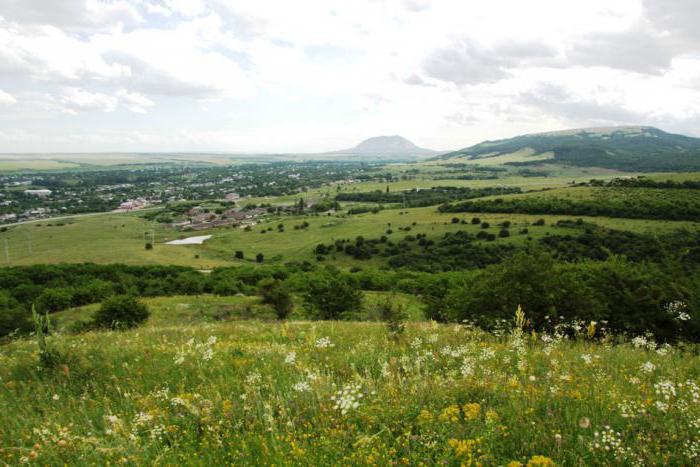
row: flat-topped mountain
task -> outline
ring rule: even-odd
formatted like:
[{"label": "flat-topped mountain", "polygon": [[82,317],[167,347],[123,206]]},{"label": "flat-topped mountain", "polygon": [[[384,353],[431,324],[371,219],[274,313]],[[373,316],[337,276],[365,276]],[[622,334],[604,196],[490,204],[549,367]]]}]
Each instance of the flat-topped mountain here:
[{"label": "flat-topped mountain", "polygon": [[460,150],[437,156],[435,159],[446,160],[457,158],[475,163],[517,165],[537,165],[546,163],[636,171],[685,171],[700,170],[700,138],[669,133],[653,127],[643,126],[610,127],[575,129],[523,135],[507,139],[487,141]]}]

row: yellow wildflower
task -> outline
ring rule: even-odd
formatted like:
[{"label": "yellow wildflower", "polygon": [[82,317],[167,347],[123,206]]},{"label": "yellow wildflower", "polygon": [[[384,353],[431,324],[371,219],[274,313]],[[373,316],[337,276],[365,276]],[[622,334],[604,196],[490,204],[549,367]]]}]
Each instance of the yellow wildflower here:
[{"label": "yellow wildflower", "polygon": [[481,407],[479,403],[468,403],[463,406],[464,415],[467,420],[473,420],[478,418],[480,414]]},{"label": "yellow wildflower", "polygon": [[444,409],[438,418],[442,421],[449,422],[459,422],[460,408],[456,405],[451,405]]},{"label": "yellow wildflower", "polygon": [[481,441],[480,439],[467,439],[465,440],[451,439],[447,441],[449,445],[454,451],[455,456],[462,459],[462,465],[470,466],[471,465],[475,465],[475,454],[480,454],[478,447]]},{"label": "yellow wildflower", "polygon": [[418,416],[418,422],[421,423],[425,423],[430,422],[433,418],[433,417],[432,413],[427,410],[423,409]]},{"label": "yellow wildflower", "polygon": [[539,455],[535,455],[527,462],[527,467],[554,467],[555,465],[552,459],[544,456]]},{"label": "yellow wildflower", "polygon": [[499,420],[499,416],[497,412],[492,409],[488,409],[490,410],[487,410],[485,415],[486,419],[489,423],[493,423]]}]

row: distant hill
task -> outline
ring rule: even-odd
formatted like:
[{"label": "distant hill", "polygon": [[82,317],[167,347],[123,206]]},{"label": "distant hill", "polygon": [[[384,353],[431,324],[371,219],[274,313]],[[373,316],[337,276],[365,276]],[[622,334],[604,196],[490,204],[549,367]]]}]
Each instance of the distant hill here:
[{"label": "distant hill", "polygon": [[340,154],[352,154],[368,156],[426,156],[438,154],[438,151],[423,148],[419,147],[404,137],[397,135],[391,136],[379,136],[370,138],[363,141],[353,148],[333,152]]},{"label": "distant hill", "polygon": [[457,159],[473,163],[529,166],[547,163],[588,167],[596,167],[632,171],[693,171],[700,170],[700,138],[668,133],[654,127],[636,126],[577,129],[525,135],[507,139],[483,142],[467,148],[437,156],[433,160],[444,160]]}]

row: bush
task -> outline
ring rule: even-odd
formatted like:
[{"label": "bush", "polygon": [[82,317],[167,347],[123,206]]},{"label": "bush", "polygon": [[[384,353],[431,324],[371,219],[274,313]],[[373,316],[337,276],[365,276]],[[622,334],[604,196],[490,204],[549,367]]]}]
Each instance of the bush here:
[{"label": "bush", "polygon": [[259,263],[263,263],[264,261],[264,255],[262,253],[258,253],[256,256],[256,262]]},{"label": "bush", "polygon": [[148,250],[152,250],[153,248],[153,244],[151,242],[147,242],[145,245],[145,249]]},{"label": "bush", "polygon": [[262,280],[258,285],[260,295],[261,295],[264,303],[271,305],[274,309],[278,319],[282,320],[287,318],[293,309],[293,301],[292,296],[288,289],[285,287],[283,282],[277,279],[268,278]]},{"label": "bush", "polygon": [[15,333],[25,333],[31,331],[32,325],[29,314],[24,308],[22,308],[18,301],[6,293],[0,291],[0,337]]},{"label": "bush", "polygon": [[147,319],[150,314],[148,307],[134,296],[126,295],[116,295],[106,300],[94,316],[94,322],[96,326],[114,329],[124,329],[136,327]]},{"label": "bush", "polygon": [[510,235],[510,233],[508,229],[506,228],[504,228],[499,231],[499,237],[505,238],[503,237],[509,237]]},{"label": "bush", "polygon": [[244,259],[244,252],[239,250],[237,251],[236,251],[234,256],[235,256],[236,259]]},{"label": "bush", "polygon": [[476,217],[475,217],[471,219],[471,224],[476,225],[480,224],[481,222],[480,218]]},{"label": "bush", "polygon": [[344,314],[353,311],[359,311],[362,306],[362,292],[336,271],[327,270],[310,275],[308,281],[307,290],[304,296],[305,301],[311,308],[316,318],[324,320],[334,320],[341,319]]},{"label": "bush", "polygon": [[51,313],[69,308],[72,304],[73,294],[71,290],[66,288],[53,288],[49,289],[45,289],[37,299],[37,308],[40,313]]},{"label": "bush", "polygon": [[487,222],[482,222],[481,224],[481,228],[484,229],[488,229],[490,226],[491,225]]}]

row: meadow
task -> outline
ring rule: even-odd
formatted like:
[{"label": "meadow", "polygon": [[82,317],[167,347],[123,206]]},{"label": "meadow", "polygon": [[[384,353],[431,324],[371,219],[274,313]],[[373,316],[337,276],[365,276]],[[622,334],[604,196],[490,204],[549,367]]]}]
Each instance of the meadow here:
[{"label": "meadow", "polygon": [[[0,464],[139,465],[261,465],[497,465],[501,466],[604,465],[695,465],[700,455],[700,388],[697,383],[700,366],[692,348],[659,346],[642,336],[625,343],[603,334],[589,323],[568,323],[545,335],[527,330],[527,312],[503,324],[501,331],[490,335],[466,324],[408,323],[402,333],[375,322],[270,322],[263,313],[246,320],[202,316],[201,309],[225,305],[234,307],[249,299],[202,297],[205,308],[186,296],[150,300],[153,315],[143,327],[123,332],[94,331],[75,335],[60,331],[48,337],[48,347],[61,358],[54,366],[41,366],[36,337],[21,338],[3,346],[0,358]],[[62,312],[58,322],[88,315],[89,309]]]},{"label": "meadow", "polygon": [[[314,249],[316,245],[346,238],[351,240],[360,235],[366,238],[375,238],[385,234],[388,229],[394,229],[393,237],[398,241],[406,235],[398,227],[411,227],[411,235],[426,234],[429,238],[440,237],[445,233],[461,230],[476,234],[480,230],[478,225],[451,224],[454,216],[469,222],[473,214],[467,213],[439,213],[435,207],[404,209],[389,209],[373,214],[318,216],[272,216],[248,231],[237,228],[219,228],[191,233],[179,232],[169,227],[143,219],[139,212],[82,216],[59,220],[47,220],[13,226],[0,233],[0,242],[7,240],[8,254],[0,248],[0,264],[9,266],[43,263],[80,262],[142,264],[172,264],[207,269],[225,265],[249,264],[257,253],[263,253],[267,262],[304,261],[315,261]],[[504,221],[511,221],[514,229],[527,226],[531,237],[537,239],[546,235],[565,234],[570,231],[553,225],[558,221],[572,218],[566,215],[490,214],[474,214],[494,226]],[[666,233],[681,229],[697,230],[697,224],[689,221],[663,221],[601,217],[576,216],[605,227],[642,233]],[[182,237],[212,234],[212,239],[201,245],[176,246],[162,244]],[[353,263],[338,255],[333,261],[341,267],[348,267]],[[506,243],[522,242],[525,236],[515,236],[497,241]],[[145,238],[151,239],[152,234],[155,241],[153,250],[144,250]],[[245,251],[245,260],[236,260],[233,253],[238,250]],[[545,219],[545,226],[531,226],[540,218]],[[303,229],[293,228],[306,221],[310,227]],[[284,232],[279,232],[277,227],[281,222],[285,227]]]}]

